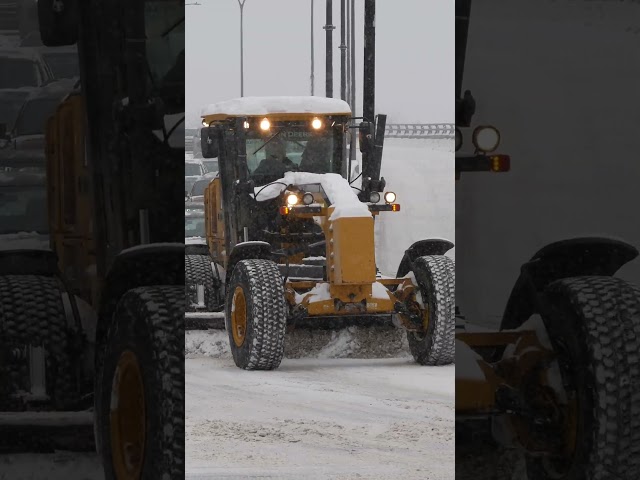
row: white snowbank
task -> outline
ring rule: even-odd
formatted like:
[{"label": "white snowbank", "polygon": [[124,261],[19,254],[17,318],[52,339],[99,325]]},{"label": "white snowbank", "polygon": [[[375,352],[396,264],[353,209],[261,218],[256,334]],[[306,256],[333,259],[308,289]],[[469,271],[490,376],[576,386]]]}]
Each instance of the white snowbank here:
[{"label": "white snowbank", "polygon": [[270,200],[277,197],[286,187],[286,185],[321,184],[331,204],[335,209],[329,220],[335,220],[342,217],[371,217],[371,213],[366,205],[359,200],[354,190],[349,184],[349,182],[340,175],[332,173],[320,174],[301,172],[286,172],[284,178],[278,180],[274,183],[265,187],[256,187],[254,195],[258,197],[258,201],[263,201]]},{"label": "white snowbank", "polygon": [[0,235],[0,250],[13,250],[22,249],[45,250],[51,250],[50,241],[49,236],[32,232],[20,232],[20,233]]},{"label": "white snowbank", "polygon": [[482,359],[482,357],[476,353],[465,343],[455,339],[455,349],[456,378],[481,382],[485,380],[485,375],[477,362]]},{"label": "white snowbank", "polygon": [[201,111],[201,116],[216,115],[243,116],[254,116],[274,114],[300,113],[335,114],[351,114],[350,106],[344,101],[337,99],[312,96],[274,96],[272,97],[246,97],[229,100],[206,106]]}]

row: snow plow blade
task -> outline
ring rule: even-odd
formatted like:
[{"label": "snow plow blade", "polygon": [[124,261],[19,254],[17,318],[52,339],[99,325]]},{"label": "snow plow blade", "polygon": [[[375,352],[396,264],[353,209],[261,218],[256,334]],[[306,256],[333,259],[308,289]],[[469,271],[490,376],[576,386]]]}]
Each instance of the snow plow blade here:
[{"label": "snow plow blade", "polygon": [[83,451],[95,451],[95,443],[93,427],[93,411],[64,412],[28,411],[26,412],[0,412],[0,452],[50,452],[56,450]]},{"label": "snow plow blade", "polygon": [[185,312],[185,330],[225,329],[224,312]]}]

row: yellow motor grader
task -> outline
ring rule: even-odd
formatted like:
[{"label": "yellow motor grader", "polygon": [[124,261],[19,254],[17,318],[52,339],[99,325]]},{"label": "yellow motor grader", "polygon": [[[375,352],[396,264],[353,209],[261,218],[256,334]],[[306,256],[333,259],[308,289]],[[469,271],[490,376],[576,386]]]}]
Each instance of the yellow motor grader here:
[{"label": "yellow motor grader", "polygon": [[396,278],[382,278],[376,271],[374,236],[374,218],[382,212],[396,214],[401,210],[394,192],[384,192],[386,181],[379,176],[385,117],[380,114],[376,124],[365,120],[357,127],[363,159],[363,181],[357,189],[349,179],[346,147],[351,130],[352,115],[348,104],[341,100],[313,97],[247,97],[209,106],[203,111],[202,148],[204,158],[219,157],[220,174],[211,182],[205,193],[207,238],[212,260],[227,274],[217,279],[225,295],[226,326],[235,363],[244,369],[276,369],[283,356],[286,328],[304,320],[320,323],[347,316],[369,317],[392,316],[397,325],[406,329],[410,348],[416,361],[424,365],[450,364],[454,355],[454,263],[445,253],[454,245],[446,240],[425,240],[412,245],[406,252]]},{"label": "yellow motor grader", "polygon": [[[628,480],[640,478],[640,461],[638,454],[640,435],[640,287],[613,276],[621,267],[638,256],[638,250],[624,242],[606,238],[576,238],[556,242],[544,247],[522,265],[497,330],[466,325],[456,331],[456,430],[464,434],[480,431],[481,442],[475,442],[468,454],[464,443],[473,437],[457,434],[456,477],[464,478],[514,478],[510,475],[500,477],[496,466],[488,477],[480,475],[477,466],[492,462],[486,458],[473,459],[474,455],[486,455],[487,432],[499,446],[516,449],[524,454],[526,475],[529,480],[578,480],[613,479]],[[510,156],[496,153],[501,136],[495,127],[476,126],[472,133],[473,153],[464,155],[462,128],[456,132],[456,179],[463,172],[504,172],[510,169]],[[469,91],[460,96],[471,5],[470,0],[456,1],[456,33],[457,81],[456,120],[458,127],[470,128],[476,104]]]}]

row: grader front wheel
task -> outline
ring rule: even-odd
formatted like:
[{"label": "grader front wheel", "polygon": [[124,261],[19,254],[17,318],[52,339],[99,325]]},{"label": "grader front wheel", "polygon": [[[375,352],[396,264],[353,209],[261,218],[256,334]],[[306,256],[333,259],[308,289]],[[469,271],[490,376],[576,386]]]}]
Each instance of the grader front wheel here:
[{"label": "grader front wheel", "polygon": [[453,363],[455,358],[455,268],[453,260],[443,255],[422,256],[413,262],[413,273],[419,286],[421,301],[423,308],[423,324],[424,330],[420,332],[407,332],[408,341],[411,352],[416,362],[422,365],[445,365]]},{"label": "grader front wheel", "polygon": [[99,390],[95,393],[101,399],[97,404],[98,428],[105,478],[131,480],[184,478],[184,295],[182,287],[158,286],[132,289],[120,299],[114,315],[114,322],[108,333],[104,354],[104,366],[99,377]]},{"label": "grader front wheel", "polygon": [[564,407],[565,414],[562,426],[564,447],[553,457],[527,457],[528,477],[542,480],[609,479],[631,480],[640,478],[640,462],[636,454],[640,441],[640,369],[638,365],[640,346],[640,288],[615,277],[590,276],[569,278],[551,283],[547,290],[550,309],[543,318],[551,342],[558,356],[563,382],[555,387],[565,390],[568,401]]},{"label": "grader front wheel", "polygon": [[276,264],[270,260],[242,260],[235,266],[227,292],[226,313],[227,330],[234,361],[238,367],[248,370],[272,370],[278,368],[284,355],[284,341],[286,329],[287,311],[281,274]]}]

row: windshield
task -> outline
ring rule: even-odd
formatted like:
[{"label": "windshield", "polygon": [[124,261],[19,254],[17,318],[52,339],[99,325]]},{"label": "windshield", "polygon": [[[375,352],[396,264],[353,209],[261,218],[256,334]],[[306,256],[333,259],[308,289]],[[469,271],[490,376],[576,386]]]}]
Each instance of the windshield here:
[{"label": "windshield", "polygon": [[336,148],[335,133],[332,129],[320,133],[312,132],[304,127],[288,127],[268,136],[264,136],[257,132],[251,132],[246,142],[247,160],[249,171],[252,176],[260,176],[265,175],[272,176],[277,175],[281,176],[287,171],[301,171],[313,173],[340,173],[340,161],[339,152]]},{"label": "windshield", "polygon": [[45,235],[49,230],[48,226],[46,188],[43,186],[22,186],[6,185],[0,187],[0,234],[5,234],[27,232],[37,232]]},{"label": "windshield", "polygon": [[196,163],[185,163],[185,176],[199,176],[203,173],[200,165]]},{"label": "windshield", "polygon": [[37,70],[35,62],[26,58],[11,58],[5,57],[0,59],[0,88],[9,88],[34,87],[39,85]]},{"label": "windshield", "polygon": [[57,98],[46,98],[33,100],[26,103],[17,120],[15,126],[15,136],[44,134],[48,118],[53,114],[61,99]]},{"label": "windshield", "polygon": [[160,90],[160,95],[168,106],[169,113],[175,113],[184,112],[184,50],[185,40],[184,17],[184,1],[149,1],[145,2],[146,51],[151,80],[154,86]]},{"label": "windshield", "polygon": [[0,97],[0,123],[6,124],[7,132],[12,130],[17,116],[25,100],[26,95],[19,95],[21,96]]},{"label": "windshield", "polygon": [[219,167],[218,160],[210,160],[206,159],[202,161],[204,162],[203,163],[207,172],[207,173],[219,171]]},{"label": "windshield", "polygon": [[185,216],[185,238],[192,237],[205,237],[205,220],[203,216]]},{"label": "windshield", "polygon": [[55,78],[59,79],[79,77],[80,74],[79,69],[79,63],[77,54],[70,52],[64,53],[45,53],[43,56],[47,64],[50,68]]}]

